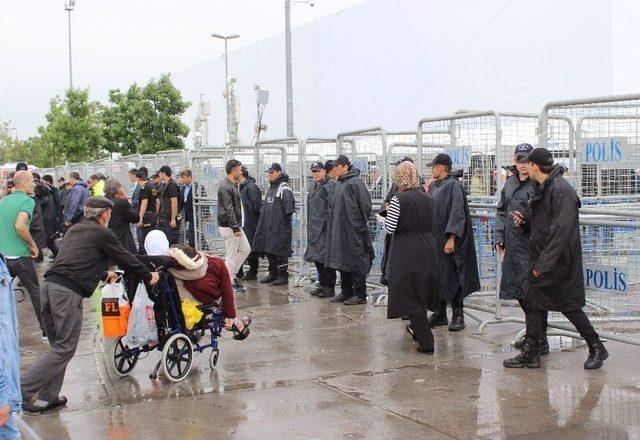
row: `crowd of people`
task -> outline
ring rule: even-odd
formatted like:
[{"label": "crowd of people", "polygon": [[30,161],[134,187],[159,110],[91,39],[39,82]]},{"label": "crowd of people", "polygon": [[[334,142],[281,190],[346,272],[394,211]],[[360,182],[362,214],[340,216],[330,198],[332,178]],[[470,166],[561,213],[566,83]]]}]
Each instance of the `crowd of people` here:
[{"label": "crowd of people", "polygon": [[[82,322],[82,299],[91,296],[100,281],[113,281],[117,275],[110,271],[114,264],[151,285],[158,281],[158,273],[151,271],[143,258],[169,258],[161,261],[181,283],[179,290],[199,301],[222,300],[225,324],[240,340],[247,337],[250,318],[237,318],[232,294],[245,292],[243,282],[257,281],[260,258],[266,258],[269,270],[259,283],[286,286],[292,247],[292,217],[296,211],[296,201],[284,168],[275,162],[266,171],[269,187],[264,195],[246,167],[234,159],[228,161],[217,195],[217,226],[226,250],[224,260],[196,247],[195,215],[203,214],[193,201],[208,197],[205,187],[194,181],[190,170],[182,170],[175,181],[170,167],[165,165],[151,176],[145,167],[129,170],[130,188],[115,178],[96,174],[84,181],[75,171],[53,183],[53,177],[30,172],[26,164],[20,163],[0,201],[0,273],[19,279],[28,293],[42,333],[52,349],[27,371],[18,386],[12,372],[9,352],[1,352],[4,363],[0,372],[0,427],[4,416],[19,407],[38,413],[66,404],[66,398],[59,395],[67,365],[76,351]],[[447,154],[438,154],[428,166],[432,169],[429,181],[420,176],[410,156],[394,162],[391,187],[378,213],[373,212],[372,195],[382,200],[381,174],[372,168],[367,182],[345,154],[326,162],[312,162],[309,171],[311,184],[307,196],[307,246],[303,258],[316,266],[317,282],[309,294],[351,307],[367,303],[367,281],[375,256],[369,220],[376,218],[385,234],[380,281],[389,288],[388,318],[409,320],[406,329],[417,343],[419,353],[434,354],[435,343],[432,328],[446,325],[451,332],[464,330],[464,298],[480,289],[472,222],[465,190]],[[581,204],[574,190],[562,177],[563,168],[554,163],[550,151],[523,143],[515,148],[513,166],[500,194],[495,223],[496,251],[504,255],[499,297],[518,301],[526,316],[526,334],[518,355],[504,361],[505,368],[540,367],[540,356],[550,352],[546,336],[548,311],[563,312],[590,347],[585,369],[600,368],[609,355],[582,309],[585,303],[578,210]],[[47,247],[53,257],[41,287],[37,266]],[[12,316],[0,316],[0,322],[15,322],[15,310],[4,308]],[[447,313],[447,304],[453,309],[450,321]]]}]

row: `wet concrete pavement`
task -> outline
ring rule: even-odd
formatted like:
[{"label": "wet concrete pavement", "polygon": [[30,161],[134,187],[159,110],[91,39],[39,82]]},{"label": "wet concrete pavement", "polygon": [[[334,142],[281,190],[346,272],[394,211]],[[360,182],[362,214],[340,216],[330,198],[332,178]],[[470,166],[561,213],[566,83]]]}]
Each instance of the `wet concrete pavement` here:
[{"label": "wet concrete pavement", "polygon": [[[307,295],[308,288],[275,288],[247,282],[248,293],[236,296],[240,313],[253,316],[252,333],[246,341],[234,341],[226,331],[222,336],[220,360],[214,372],[208,367],[208,352],[195,354],[194,367],[187,379],[179,384],[170,383],[160,375],[158,381],[147,378],[161,354],[155,351],[139,362],[130,377],[120,379],[110,370],[112,343],[100,338],[98,298],[85,301],[85,321],[78,353],[69,365],[62,393],[70,399],[67,407],[54,413],[24,418],[45,439],[477,439],[518,438],[527,439],[640,439],[640,348],[612,342],[606,343],[611,355],[602,370],[586,372],[581,366],[588,352],[584,346],[572,347],[564,340],[552,339],[552,351],[539,370],[504,370],[501,360],[513,354],[508,343],[522,326],[515,324],[492,325],[484,336],[473,335],[477,325],[469,320],[467,330],[454,334],[441,327],[436,330],[436,355],[429,356],[418,353],[401,320],[385,320],[385,307],[336,305]],[[47,347],[33,324],[35,320],[28,298],[18,305],[21,327],[22,369],[28,368]]]}]

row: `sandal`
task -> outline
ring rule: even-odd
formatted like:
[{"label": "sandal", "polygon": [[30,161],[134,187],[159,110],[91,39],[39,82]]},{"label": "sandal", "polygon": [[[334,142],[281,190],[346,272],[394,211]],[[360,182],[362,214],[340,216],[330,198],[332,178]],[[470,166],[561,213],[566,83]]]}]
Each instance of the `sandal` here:
[{"label": "sandal", "polygon": [[251,317],[243,317],[241,320],[245,327],[240,331],[235,322],[231,329],[233,332],[233,339],[238,340],[242,340],[246,339],[249,335],[250,331],[249,327],[252,321]]}]

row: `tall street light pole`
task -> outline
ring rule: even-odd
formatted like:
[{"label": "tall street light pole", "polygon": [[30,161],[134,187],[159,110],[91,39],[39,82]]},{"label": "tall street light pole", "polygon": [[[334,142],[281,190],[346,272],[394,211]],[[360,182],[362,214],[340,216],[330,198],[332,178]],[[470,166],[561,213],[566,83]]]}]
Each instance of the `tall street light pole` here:
[{"label": "tall street light pole", "polygon": [[75,0],[68,0],[65,4],[65,9],[68,13],[68,25],[69,59],[69,77],[70,89],[74,88],[73,87],[72,70],[72,55],[71,32],[71,11],[73,11],[75,4]]},{"label": "tall street light pole", "polygon": [[227,139],[231,131],[231,126],[229,110],[229,90],[228,61],[228,40],[231,39],[239,38],[239,34],[228,35],[224,35],[213,33],[210,35],[215,38],[222,39],[224,40],[225,48],[225,89],[226,111],[226,117],[227,123],[226,122]]},{"label": "tall street light pole", "polygon": [[287,133],[287,137],[291,138],[294,137],[293,114],[293,101],[292,78],[291,42],[291,0],[285,0],[285,39],[286,61],[286,99]]}]

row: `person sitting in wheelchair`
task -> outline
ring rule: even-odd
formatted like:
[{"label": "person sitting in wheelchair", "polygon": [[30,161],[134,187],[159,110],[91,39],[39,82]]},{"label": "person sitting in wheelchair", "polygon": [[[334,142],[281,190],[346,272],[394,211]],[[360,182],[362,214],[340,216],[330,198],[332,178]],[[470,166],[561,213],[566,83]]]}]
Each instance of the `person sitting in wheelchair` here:
[{"label": "person sitting in wheelchair", "polygon": [[250,317],[237,318],[235,307],[233,290],[230,277],[223,259],[194,249],[188,245],[182,243],[169,247],[168,239],[162,231],[154,230],[147,235],[144,245],[148,256],[164,256],[163,263],[175,280],[177,288],[181,298],[192,300],[200,304],[219,303],[222,310],[225,329],[233,331],[235,340],[245,340],[250,332],[249,328],[251,321]]}]

